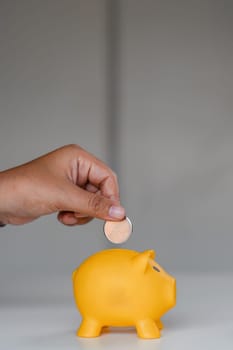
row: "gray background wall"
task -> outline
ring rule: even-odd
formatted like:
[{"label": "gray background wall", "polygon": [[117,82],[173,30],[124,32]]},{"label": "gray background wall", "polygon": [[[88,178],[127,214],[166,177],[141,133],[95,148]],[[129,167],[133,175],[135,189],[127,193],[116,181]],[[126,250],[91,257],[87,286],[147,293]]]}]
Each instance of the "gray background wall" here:
[{"label": "gray background wall", "polygon": [[217,271],[233,270],[233,137],[233,1],[182,1],[135,1],[121,1],[121,77],[120,81],[121,101],[121,129],[119,147],[121,158],[121,168],[123,197],[135,224],[135,235],[129,243],[137,248],[155,247],[158,252],[158,256],[165,266],[180,270]]},{"label": "gray background wall", "polygon": [[[141,250],[152,247],[157,251],[158,261],[172,273],[180,272],[224,271],[233,269],[232,247],[233,243],[232,225],[233,169],[232,153],[233,111],[233,5],[232,1],[184,0],[171,1],[133,0],[116,1],[92,0],[65,1],[57,0],[42,1],[30,0],[12,1],[0,0],[0,168],[4,169],[19,164],[66,143],[78,143],[113,166],[119,176],[122,200],[134,225],[134,233],[124,247]],[[58,281],[58,293],[65,293],[72,269],[93,252],[111,246],[104,239],[102,232],[102,222],[96,220],[85,227],[67,228],[58,223],[54,215],[20,227],[6,227],[0,231],[0,254],[1,298],[13,297],[17,294],[42,293],[49,283],[54,286],[55,277],[65,276],[64,291]],[[111,12],[110,5],[116,9]]]}]

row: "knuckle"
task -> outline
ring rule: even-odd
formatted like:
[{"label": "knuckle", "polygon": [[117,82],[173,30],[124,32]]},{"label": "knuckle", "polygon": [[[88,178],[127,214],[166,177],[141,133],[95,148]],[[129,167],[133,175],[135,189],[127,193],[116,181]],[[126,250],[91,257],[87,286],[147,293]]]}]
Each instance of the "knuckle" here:
[{"label": "knuckle", "polygon": [[111,179],[111,181],[115,182],[113,183],[118,183],[118,179],[117,175],[112,169],[108,169],[108,175],[109,179]]},{"label": "knuckle", "polygon": [[80,150],[80,146],[76,144],[69,144],[65,147],[71,151],[75,151]]},{"label": "knuckle", "polygon": [[118,181],[118,177],[116,173],[113,171],[112,174],[113,177],[116,182]]}]

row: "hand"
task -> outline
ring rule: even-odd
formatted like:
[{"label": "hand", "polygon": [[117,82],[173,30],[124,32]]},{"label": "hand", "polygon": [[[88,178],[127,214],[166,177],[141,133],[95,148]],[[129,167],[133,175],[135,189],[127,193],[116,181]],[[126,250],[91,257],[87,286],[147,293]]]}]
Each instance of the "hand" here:
[{"label": "hand", "polygon": [[94,217],[102,219],[115,221],[122,220],[125,216],[125,212],[124,208],[120,206],[119,191],[117,179],[113,171],[102,162],[80,147],[76,145],[68,145],[47,154],[30,162],[0,173],[0,222],[7,224],[22,224],[27,223],[41,216],[57,212],[59,221],[66,225],[70,225],[83,224],[88,222]]}]

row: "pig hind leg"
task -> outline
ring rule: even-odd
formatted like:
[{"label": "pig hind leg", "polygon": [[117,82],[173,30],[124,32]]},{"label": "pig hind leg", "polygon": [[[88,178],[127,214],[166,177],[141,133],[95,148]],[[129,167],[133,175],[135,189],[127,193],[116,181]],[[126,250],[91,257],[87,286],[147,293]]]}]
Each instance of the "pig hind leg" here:
[{"label": "pig hind leg", "polygon": [[137,321],[136,326],[137,333],[140,338],[149,339],[160,338],[160,333],[159,328],[154,320],[150,319],[143,319],[145,320],[141,320]]},{"label": "pig hind leg", "polygon": [[80,337],[87,337],[85,338],[97,337],[101,334],[102,326],[99,322],[99,321],[91,319],[85,319],[85,317],[82,321],[80,326],[78,330],[77,331],[77,335]]}]

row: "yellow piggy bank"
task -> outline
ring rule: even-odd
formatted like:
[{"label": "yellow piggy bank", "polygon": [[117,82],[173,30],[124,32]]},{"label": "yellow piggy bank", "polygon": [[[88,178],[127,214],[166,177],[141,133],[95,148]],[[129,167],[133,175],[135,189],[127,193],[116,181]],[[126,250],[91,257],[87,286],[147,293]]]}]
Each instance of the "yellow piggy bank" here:
[{"label": "yellow piggy bank", "polygon": [[139,337],[146,339],[156,338],[160,338],[160,330],[163,327],[160,319],[163,314],[175,305],[176,299],[176,283],[174,278],[169,275],[154,261],[155,253],[152,249],[141,253],[132,250],[120,249],[109,249],[97,253],[91,256],[87,259],[72,274],[75,302],[83,318],[77,333],[79,337],[96,337],[100,335],[103,328],[108,326],[119,327],[125,326],[128,327],[135,326]]}]

